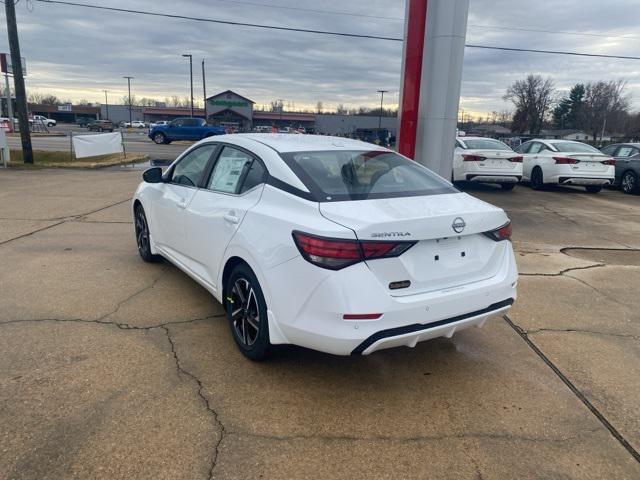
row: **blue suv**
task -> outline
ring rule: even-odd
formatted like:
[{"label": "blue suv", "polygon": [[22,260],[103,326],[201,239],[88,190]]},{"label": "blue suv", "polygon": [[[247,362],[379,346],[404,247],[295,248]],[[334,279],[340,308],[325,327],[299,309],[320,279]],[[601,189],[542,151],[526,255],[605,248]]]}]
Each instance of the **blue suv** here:
[{"label": "blue suv", "polygon": [[165,125],[157,125],[151,129],[148,136],[157,144],[167,144],[173,141],[182,140],[198,141],[204,138],[216,135],[222,135],[226,133],[224,128],[222,127],[208,125],[204,119],[198,118],[192,118],[178,118]]}]

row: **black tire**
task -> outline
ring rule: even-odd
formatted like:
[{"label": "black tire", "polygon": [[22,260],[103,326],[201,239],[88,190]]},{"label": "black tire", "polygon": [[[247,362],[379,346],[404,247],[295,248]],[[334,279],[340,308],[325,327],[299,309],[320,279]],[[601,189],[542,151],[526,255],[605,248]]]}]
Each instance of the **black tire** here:
[{"label": "black tire", "polygon": [[509,191],[513,190],[515,188],[516,184],[517,183],[501,183],[500,185],[502,189],[502,190]]},{"label": "black tire", "polygon": [[602,190],[602,186],[596,185],[587,185],[586,187],[585,185],[585,190],[589,193],[597,193],[601,191]]},{"label": "black tire", "polygon": [[157,144],[164,144],[168,143],[167,140],[167,138],[165,134],[161,132],[156,132],[153,137],[153,141]]},{"label": "black tire", "polygon": [[267,306],[259,283],[254,273],[246,264],[239,264],[232,271],[225,286],[225,308],[232,335],[240,351],[248,358],[254,361],[263,360],[270,352],[270,345],[267,315]]},{"label": "black tire", "polygon": [[544,188],[543,173],[540,167],[536,166],[533,170],[531,175],[530,184],[532,189],[536,190],[540,190]]},{"label": "black tire", "polygon": [[629,171],[624,172],[621,178],[620,189],[625,193],[629,194],[638,193],[639,189],[638,180],[638,176],[633,171],[627,170]]},{"label": "black tire", "polygon": [[137,245],[140,256],[145,262],[156,263],[162,261],[162,257],[151,253],[150,242],[150,234],[148,224],[144,210],[142,206],[138,205],[135,210],[134,219],[134,225]]}]

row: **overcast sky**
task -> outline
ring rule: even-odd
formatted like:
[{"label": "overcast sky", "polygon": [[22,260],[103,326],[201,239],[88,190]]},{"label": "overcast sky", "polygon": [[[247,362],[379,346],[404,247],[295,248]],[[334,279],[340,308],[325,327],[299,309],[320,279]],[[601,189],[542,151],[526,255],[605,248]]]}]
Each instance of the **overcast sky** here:
[{"label": "overcast sky", "polygon": [[[339,37],[249,28],[111,12],[23,0],[16,5],[22,52],[28,63],[27,91],[49,92],[63,98],[103,101],[106,88],[113,103],[120,103],[127,90],[123,75],[133,75],[132,90],[137,97],[148,96],[160,99],[174,95],[188,96],[188,60],[179,56],[184,53],[194,54],[195,97],[202,98],[201,59],[206,58],[207,92],[211,94],[230,88],[262,105],[279,98],[299,106],[313,107],[320,100],[328,110],[341,103],[350,106],[375,106],[379,99],[376,89],[390,90],[387,106],[397,106],[402,46],[400,42]],[[467,43],[501,46],[640,56],[639,0],[471,0]],[[395,37],[403,35],[404,0],[272,0],[151,0],[84,0],[92,4],[244,22]],[[635,110],[640,109],[640,61],[601,59],[467,49],[465,55],[461,107],[473,113],[512,109],[501,97],[509,84],[531,72],[551,77],[559,89],[565,90],[578,81],[626,78]],[[0,50],[8,52],[6,25],[3,17]],[[510,28],[585,33],[589,35],[543,33],[515,30]],[[264,6],[258,4],[329,11],[343,13],[320,13]]]}]

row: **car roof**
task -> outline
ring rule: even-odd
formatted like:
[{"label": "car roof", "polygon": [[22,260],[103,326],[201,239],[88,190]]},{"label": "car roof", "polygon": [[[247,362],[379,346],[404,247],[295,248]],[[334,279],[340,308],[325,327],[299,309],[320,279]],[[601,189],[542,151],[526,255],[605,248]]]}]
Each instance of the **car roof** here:
[{"label": "car roof", "polygon": [[226,140],[233,141],[234,138],[242,138],[261,143],[280,153],[288,152],[311,151],[336,150],[347,150],[370,151],[375,150],[388,151],[388,149],[366,142],[341,137],[314,135],[286,134],[267,133],[243,133],[211,137],[211,141],[222,141]]},{"label": "car roof", "polygon": [[470,136],[457,136],[456,139],[464,142],[466,140],[493,140],[497,141],[501,141],[490,137]]}]

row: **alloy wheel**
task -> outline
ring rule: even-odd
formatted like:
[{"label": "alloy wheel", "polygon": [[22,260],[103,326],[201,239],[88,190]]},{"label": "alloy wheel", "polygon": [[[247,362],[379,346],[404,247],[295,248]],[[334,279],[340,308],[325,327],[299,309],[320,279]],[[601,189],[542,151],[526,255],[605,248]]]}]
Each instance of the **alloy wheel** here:
[{"label": "alloy wheel", "polygon": [[246,278],[240,277],[235,282],[231,291],[231,318],[234,329],[238,339],[246,346],[252,346],[257,340],[260,330],[260,319],[258,301],[254,288]]},{"label": "alloy wheel", "polygon": [[626,172],[623,177],[621,183],[622,190],[626,193],[631,193],[636,190],[637,184],[637,178],[635,174],[631,172]]},{"label": "alloy wheel", "polygon": [[149,247],[149,232],[148,227],[144,213],[140,208],[136,214],[135,221],[135,225],[136,237],[138,248],[141,252],[146,252]]}]

